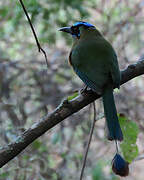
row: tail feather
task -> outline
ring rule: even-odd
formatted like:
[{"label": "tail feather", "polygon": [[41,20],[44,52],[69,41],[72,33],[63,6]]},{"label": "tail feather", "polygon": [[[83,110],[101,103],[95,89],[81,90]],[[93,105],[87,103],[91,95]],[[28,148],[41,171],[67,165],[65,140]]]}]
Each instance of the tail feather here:
[{"label": "tail feather", "polygon": [[123,136],[118,119],[117,112],[114,99],[113,93],[113,89],[109,87],[109,88],[106,89],[103,95],[103,99],[104,111],[106,119],[107,128],[108,132],[108,136],[107,134],[109,140],[117,140],[121,141],[123,140]]}]

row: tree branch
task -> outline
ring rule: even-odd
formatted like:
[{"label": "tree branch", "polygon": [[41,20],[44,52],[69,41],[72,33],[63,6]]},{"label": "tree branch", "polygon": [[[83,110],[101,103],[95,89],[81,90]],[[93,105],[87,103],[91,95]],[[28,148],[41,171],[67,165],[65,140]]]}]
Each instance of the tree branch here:
[{"label": "tree branch", "polygon": [[[35,140],[47,131],[68,117],[74,113],[80,110],[95,100],[101,97],[95,93],[91,91],[88,91],[88,93],[84,93],[80,94],[75,98],[69,101],[68,100],[64,100],[54,111],[48,114],[40,120],[40,122],[34,124],[27,130],[17,137],[16,141],[13,142],[1,148],[0,149],[0,168],[16,156]],[[134,78],[143,74],[144,74],[144,60],[141,60],[134,64],[129,65],[125,70],[121,71],[122,77],[121,81],[121,85]]]}]

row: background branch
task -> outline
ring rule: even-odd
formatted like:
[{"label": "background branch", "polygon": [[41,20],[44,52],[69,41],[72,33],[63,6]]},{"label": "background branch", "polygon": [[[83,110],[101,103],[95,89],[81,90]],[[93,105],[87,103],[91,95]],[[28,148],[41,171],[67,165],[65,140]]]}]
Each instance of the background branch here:
[{"label": "background branch", "polygon": [[46,61],[47,67],[49,67],[49,65],[46,52],[45,51],[41,46],[38,39],[34,28],[30,18],[28,14],[26,9],[22,0],[19,0],[22,7],[27,18],[28,22],[30,26],[35,39],[38,49],[38,51],[43,53]]},{"label": "background branch", "polygon": [[[29,129],[24,132],[13,142],[5,146],[0,149],[0,168],[16,156],[30,144],[39,137],[47,131],[65,119],[89,104],[100,97],[101,96],[96,94],[91,91],[88,91],[88,93],[79,94],[77,97],[69,101],[68,100],[64,100],[53,112],[42,118],[40,122],[33,124]],[[134,78],[143,74],[144,74],[144,60],[141,60],[134,64],[129,65],[125,70],[121,71],[122,74],[121,85]]]},{"label": "background branch", "polygon": [[94,131],[94,129],[96,121],[96,109],[95,102],[93,102],[94,114],[93,123],[92,121],[90,132],[89,137],[86,148],[86,151],[85,151],[83,160],[82,167],[80,175],[80,180],[82,180],[83,179],[84,171],[86,165],[87,157],[91,142],[93,133]]}]

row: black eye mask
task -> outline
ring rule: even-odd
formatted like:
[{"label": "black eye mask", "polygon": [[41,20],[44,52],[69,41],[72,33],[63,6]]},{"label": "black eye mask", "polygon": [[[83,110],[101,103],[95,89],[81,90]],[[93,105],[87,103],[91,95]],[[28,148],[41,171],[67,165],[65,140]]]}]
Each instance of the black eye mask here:
[{"label": "black eye mask", "polygon": [[77,36],[75,37],[80,38],[80,32],[79,27],[75,27],[73,26],[71,27],[72,33],[72,35]]}]

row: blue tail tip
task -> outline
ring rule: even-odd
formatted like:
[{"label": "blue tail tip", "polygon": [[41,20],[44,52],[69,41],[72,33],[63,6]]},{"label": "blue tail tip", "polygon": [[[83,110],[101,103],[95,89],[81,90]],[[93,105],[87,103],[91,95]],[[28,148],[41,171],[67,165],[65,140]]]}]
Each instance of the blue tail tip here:
[{"label": "blue tail tip", "polygon": [[116,154],[113,159],[112,162],[112,169],[115,174],[123,177],[128,176],[129,172],[129,163],[122,158],[120,154],[116,153]]}]

